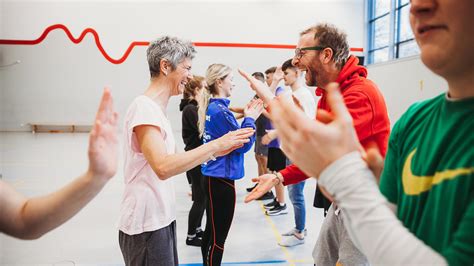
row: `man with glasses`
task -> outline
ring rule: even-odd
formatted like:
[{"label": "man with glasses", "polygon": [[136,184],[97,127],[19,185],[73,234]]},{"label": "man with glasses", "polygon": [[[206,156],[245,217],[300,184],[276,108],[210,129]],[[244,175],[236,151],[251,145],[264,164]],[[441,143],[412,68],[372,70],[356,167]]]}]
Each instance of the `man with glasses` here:
[{"label": "man with glasses", "polygon": [[[385,155],[390,129],[390,124],[384,99],[377,87],[373,82],[367,79],[367,68],[358,65],[358,59],[354,56],[349,56],[349,48],[346,35],[334,26],[326,24],[318,24],[300,33],[300,37],[292,63],[301,70],[306,72],[305,77],[306,85],[317,87],[316,94],[322,96],[318,104],[318,116],[331,117],[326,89],[329,83],[336,82],[340,84],[340,89],[346,105],[353,119],[354,125],[361,145],[365,148],[371,145],[375,144],[383,155]],[[314,207],[327,209],[327,216],[323,224],[313,253],[313,257],[316,265],[335,265],[338,261],[344,265],[363,265],[368,264],[366,257],[354,246],[349,237],[343,223],[343,218],[336,206],[331,206],[331,201],[324,197],[321,191],[317,189],[314,202]],[[296,166],[291,165],[276,174],[261,175],[258,179],[259,184],[252,194],[247,195],[246,201],[251,201],[281,182],[285,185],[289,185],[297,183],[309,177]],[[270,102],[271,98],[264,86],[252,84],[263,100]]]},{"label": "man with glasses", "polygon": [[[343,211],[346,229],[373,265],[474,265],[474,55],[474,28],[471,23],[474,12],[474,0],[411,0],[409,20],[417,43],[421,51],[420,60],[426,67],[446,81],[446,91],[436,97],[415,103],[406,110],[393,127],[385,162],[378,187],[376,180],[380,173],[381,160],[377,171],[372,171],[360,152],[351,119],[336,85],[329,85],[329,96],[334,116],[332,122],[328,124],[308,120],[302,112],[289,103],[277,100],[271,107],[275,127],[281,132],[291,131],[291,134],[280,134],[285,151],[306,173],[319,177],[318,182],[331,193]],[[366,158],[373,153],[369,149]]]}]

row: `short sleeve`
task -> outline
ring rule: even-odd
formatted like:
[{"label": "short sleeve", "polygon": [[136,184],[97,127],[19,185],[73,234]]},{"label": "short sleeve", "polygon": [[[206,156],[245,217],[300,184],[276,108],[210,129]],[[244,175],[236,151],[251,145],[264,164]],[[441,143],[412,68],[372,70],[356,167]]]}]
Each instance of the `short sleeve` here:
[{"label": "short sleeve", "polygon": [[166,130],[161,130],[163,127],[163,122],[164,116],[161,110],[152,102],[147,99],[141,100],[137,99],[133,104],[129,110],[127,118],[126,126],[127,134],[129,137],[127,140],[133,151],[138,153],[142,153],[141,152],[134,130],[135,127],[143,125],[149,125],[157,127],[161,132],[166,139]]}]

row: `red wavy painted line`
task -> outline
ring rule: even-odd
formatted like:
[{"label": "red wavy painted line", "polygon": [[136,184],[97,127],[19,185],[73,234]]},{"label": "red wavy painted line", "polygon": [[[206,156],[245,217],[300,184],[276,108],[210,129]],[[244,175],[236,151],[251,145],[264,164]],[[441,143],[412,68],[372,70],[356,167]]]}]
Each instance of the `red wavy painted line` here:
[{"label": "red wavy painted line", "polygon": [[[87,33],[91,33],[94,37],[94,39],[99,50],[108,61],[114,64],[122,64],[127,58],[135,46],[148,46],[150,42],[144,41],[136,41],[131,43],[121,58],[115,59],[109,56],[104,49],[100,41],[98,33],[92,28],[86,28],[77,39],[74,37],[66,26],[62,24],[55,24],[46,28],[40,37],[34,40],[16,40],[0,39],[0,45],[35,45],[41,43],[51,31],[58,29],[62,29],[73,43],[78,44],[83,40]],[[266,44],[233,43],[198,42],[193,42],[194,45],[200,47],[224,47],[247,48],[260,48],[283,49],[296,49],[295,45]],[[363,48],[351,48],[351,51],[362,52]]]}]

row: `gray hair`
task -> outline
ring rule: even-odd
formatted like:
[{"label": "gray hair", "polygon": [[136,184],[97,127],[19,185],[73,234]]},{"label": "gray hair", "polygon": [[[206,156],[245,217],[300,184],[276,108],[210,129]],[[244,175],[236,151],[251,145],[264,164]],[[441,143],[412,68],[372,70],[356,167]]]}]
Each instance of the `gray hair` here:
[{"label": "gray hair", "polygon": [[150,73],[151,77],[157,77],[160,73],[160,64],[161,60],[165,59],[170,62],[173,71],[175,70],[178,64],[186,58],[193,59],[196,52],[194,47],[191,42],[181,40],[175,37],[165,36],[152,41],[149,45],[147,49],[147,59],[149,66]]}]

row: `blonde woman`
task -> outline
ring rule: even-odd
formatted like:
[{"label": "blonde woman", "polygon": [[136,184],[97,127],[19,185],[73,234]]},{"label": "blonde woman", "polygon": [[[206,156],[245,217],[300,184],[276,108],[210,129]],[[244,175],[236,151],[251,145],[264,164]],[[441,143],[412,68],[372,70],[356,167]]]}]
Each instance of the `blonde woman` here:
[{"label": "blonde woman", "polygon": [[[255,139],[253,134],[250,142],[224,156],[208,162],[202,166],[202,172],[205,178],[207,203],[206,210],[207,220],[201,248],[203,256],[203,265],[221,265],[225,242],[232,222],[235,206],[235,192],[234,181],[240,179],[244,176],[244,153],[250,150]],[[211,97],[208,101],[204,101],[199,107],[200,127],[203,133],[203,143],[209,143],[230,132],[244,128],[255,129],[255,121],[263,111],[263,104],[261,100],[252,100],[244,109],[244,120],[240,126],[229,109],[230,97],[234,88],[232,68],[221,64],[214,64],[208,67],[206,74],[206,81],[208,85],[208,91]]]},{"label": "blonde woman", "polygon": [[166,110],[170,97],[182,93],[188,80],[192,78],[191,69],[195,50],[191,43],[172,37],[165,36],[150,43],[147,52],[147,56],[151,77],[150,82],[144,93],[133,100],[128,109],[125,116],[124,137],[124,169],[125,189],[121,209],[121,215],[119,223],[119,243],[126,265],[178,265],[176,238],[176,217],[174,183],[171,178],[213,158],[226,154],[250,141],[249,137],[253,135],[253,129],[242,130],[233,132],[190,151],[176,154],[175,141],[170,122],[167,117]]}]

